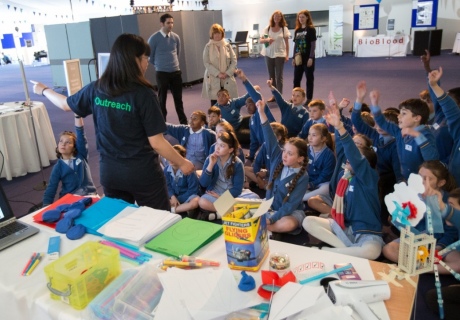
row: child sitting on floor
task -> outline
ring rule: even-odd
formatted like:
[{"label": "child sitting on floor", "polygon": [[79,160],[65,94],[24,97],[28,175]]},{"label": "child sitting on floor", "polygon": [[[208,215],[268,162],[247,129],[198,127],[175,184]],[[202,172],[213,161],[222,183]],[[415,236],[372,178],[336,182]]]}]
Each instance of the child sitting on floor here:
[{"label": "child sitting on floor", "polygon": [[[330,102],[329,111],[326,117],[327,122],[336,129],[336,145],[343,145],[343,152],[346,158],[345,171],[337,186],[331,213],[333,219],[326,219],[308,215],[303,222],[304,229],[310,234],[318,239],[330,245],[334,248],[323,248],[326,250],[368,259],[375,259],[379,257],[384,243],[381,236],[382,225],[380,219],[380,207],[378,199],[378,175],[375,169],[377,160],[374,149],[356,145],[351,136],[345,128],[334,98],[331,93],[329,100]],[[336,170],[341,163],[337,163]]]},{"label": "child sitting on floor", "polygon": [[[172,212],[179,214],[187,212],[190,212],[189,216],[194,216],[194,212],[198,207],[200,188],[198,178],[195,171],[188,175],[184,175],[177,164],[171,161],[170,161],[168,166],[164,170],[166,181]],[[180,145],[174,145],[173,147],[184,159],[186,156],[186,151],[184,147]]]},{"label": "child sitting on floor", "polygon": [[46,206],[54,202],[54,200],[60,181],[62,185],[59,197],[60,198],[69,193],[79,195],[85,195],[96,194],[96,189],[93,182],[88,162],[88,147],[86,137],[84,131],[83,119],[79,116],[75,116],[75,126],[76,134],[72,132],[66,131],[60,134],[60,138],[56,150],[58,161],[53,168],[51,174],[48,184],[43,197],[43,206]]}]

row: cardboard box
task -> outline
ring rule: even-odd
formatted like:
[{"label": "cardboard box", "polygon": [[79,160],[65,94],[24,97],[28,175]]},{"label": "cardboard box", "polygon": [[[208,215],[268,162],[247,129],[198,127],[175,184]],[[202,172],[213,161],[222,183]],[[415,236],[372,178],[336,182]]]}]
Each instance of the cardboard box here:
[{"label": "cardboard box", "polygon": [[[273,199],[266,200],[233,198],[229,191],[227,191],[219,197],[214,204],[218,214],[222,218],[222,222],[228,263],[231,269],[254,271],[258,271],[260,267],[268,255],[269,252],[265,213],[269,211]],[[246,219],[242,218],[240,219],[232,217],[233,206],[237,204],[257,204],[261,204],[252,218]]]}]

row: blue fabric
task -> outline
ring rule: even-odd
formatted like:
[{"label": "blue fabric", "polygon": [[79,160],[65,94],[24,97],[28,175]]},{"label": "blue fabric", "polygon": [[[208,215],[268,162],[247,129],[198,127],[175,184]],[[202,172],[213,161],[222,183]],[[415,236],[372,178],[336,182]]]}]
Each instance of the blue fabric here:
[{"label": "blue fabric", "polygon": [[[260,118],[258,111],[257,111],[251,116],[249,125],[250,131],[250,137],[249,158],[254,159],[257,151],[263,143],[263,135]],[[275,122],[275,118],[266,104],[264,110],[268,119],[269,123]]]},{"label": "blue fabric", "polygon": [[281,123],[286,126],[289,136],[297,136],[309,118],[309,114],[306,108],[302,106],[298,107],[284,100],[282,96],[276,88],[271,91],[280,109],[281,113]]},{"label": "blue fabric", "polygon": [[168,171],[172,169],[169,164],[164,170],[168,191],[169,198],[171,198],[173,195],[177,197],[178,200],[181,204],[186,202],[191,195],[200,195],[200,187],[198,179],[196,172],[192,172],[191,174],[187,175],[181,175],[177,181],[170,175],[172,174]]},{"label": "blue fabric", "polygon": [[[253,160],[257,151],[263,143],[264,140],[261,125],[260,116],[257,109],[255,113],[251,116],[249,125],[250,131],[250,139],[249,158]],[[249,80],[242,82],[248,93],[253,101],[256,102],[262,98],[259,92],[257,92]],[[275,122],[275,119],[268,106],[269,105],[265,105],[264,111],[270,123]]]},{"label": "blue fabric", "polygon": [[344,204],[345,208],[344,212],[345,226],[351,226],[354,234],[372,234],[381,235],[382,227],[380,216],[380,204],[378,194],[378,175],[376,170],[372,168],[366,158],[362,156],[348,132],[341,136],[337,132],[336,141],[339,140],[343,145],[343,151],[353,170],[354,174],[350,180],[348,188],[344,197]]},{"label": "blue fabric", "polygon": [[230,99],[226,105],[221,105],[216,102],[216,106],[221,110],[221,116],[232,125],[236,132],[242,121],[242,117],[240,111],[241,108],[246,105],[246,100],[250,95],[246,94],[238,98]]},{"label": "blue fabric", "polygon": [[[317,123],[321,123],[326,125],[327,127],[328,125],[324,117],[317,120],[314,120],[310,118],[310,119],[307,120],[305,124],[302,128],[298,135],[300,138],[305,139],[308,137],[309,129],[310,131],[311,126]],[[328,126],[328,129],[330,132],[329,128]],[[333,126],[332,129],[334,129]]]},{"label": "blue fabric", "polygon": [[[231,194],[234,198],[238,197],[242,192],[243,188],[244,178],[244,166],[241,160],[237,156],[234,163],[234,171],[233,176],[229,178],[231,181],[232,186],[229,190]],[[210,173],[207,169],[209,162],[209,156],[204,163],[202,174],[199,179],[200,185],[208,191],[212,191],[216,184],[219,176],[219,168],[216,162]],[[228,178],[223,177],[224,180]]]},{"label": "blue fabric", "polygon": [[74,219],[73,219],[69,217],[64,217],[64,218],[58,221],[55,228],[56,232],[65,234],[73,225]]},{"label": "blue fabric", "polygon": [[181,46],[181,41],[179,36],[173,32],[168,33],[170,34],[166,38],[159,30],[148,39],[148,43],[151,49],[150,59],[151,63],[155,66],[155,71],[166,72],[174,72],[180,70],[178,57],[180,56]]},{"label": "blue fabric", "polygon": [[71,240],[77,240],[81,238],[85,235],[86,231],[86,229],[83,225],[79,224],[77,224],[69,229],[66,233],[66,237]]},{"label": "blue fabric", "polygon": [[453,146],[449,162],[449,170],[453,175],[456,181],[457,185],[460,185],[460,124],[460,109],[452,98],[445,93],[437,99],[446,117],[449,131],[453,139],[454,147]]},{"label": "blue fabric", "polygon": [[[190,136],[190,126],[186,125],[175,125],[167,123],[167,129],[166,133],[172,136],[179,141],[180,144],[186,148],[187,146],[188,140]],[[210,148],[216,141],[216,136],[215,132],[210,129],[203,128],[201,132],[203,139],[203,143],[205,151],[205,157],[209,156],[210,152]],[[203,159],[203,163],[204,161],[206,159]]]},{"label": "blue fabric", "polygon": [[[288,192],[288,188],[292,179],[297,175],[293,174],[281,180],[281,173],[275,180],[271,189],[266,191],[266,199],[274,198],[271,208],[276,212],[270,217],[273,223],[285,216],[289,215],[296,210],[304,210],[302,199],[307,190],[309,179],[307,171],[305,173],[298,179],[295,187],[292,191],[286,202],[283,201]],[[269,181],[273,181],[273,174],[275,169],[282,160],[282,154],[283,152],[269,123],[265,121],[262,125],[266,147],[270,160],[270,174]]]},{"label": "blue fabric", "polygon": [[58,221],[61,217],[61,210],[53,209],[45,211],[42,216],[42,221],[45,222],[50,223]]},{"label": "blue fabric", "polygon": [[315,160],[313,154],[312,147],[309,147],[308,150],[309,163],[308,168],[309,182],[308,189],[313,190],[319,187],[319,185],[325,182],[329,182],[333,174],[336,163],[336,159],[333,151],[326,146],[319,156]]},{"label": "blue fabric", "polygon": [[422,134],[418,138],[410,137],[403,137],[401,133],[401,129],[395,124],[386,120],[382,114],[380,108],[375,106],[370,106],[375,120],[378,126],[391,135],[395,137],[396,140],[398,153],[401,165],[402,174],[407,181],[410,173],[417,173],[420,165],[425,161],[430,160],[439,160],[439,154],[435,144],[435,140],[428,126],[423,125],[416,128],[414,128]]},{"label": "blue fabric", "polygon": [[376,129],[370,126],[362,120],[361,113],[361,104],[356,102],[351,117],[352,122],[358,132],[363,134],[370,138],[376,148],[377,158],[377,170],[380,176],[390,173],[394,173],[397,181],[402,181],[404,178],[401,172],[401,167],[397,150],[396,141],[394,137],[389,137],[388,141],[381,144],[380,141],[380,136]]},{"label": "blue fabric", "polygon": [[59,193],[59,198],[60,198],[69,193],[81,195],[95,194],[97,190],[94,185],[87,159],[88,157],[88,147],[86,138],[83,127],[75,127],[77,139],[75,146],[78,152],[73,162],[73,170],[60,158],[53,168],[50,176],[48,184],[43,197],[43,205],[45,206],[54,202],[55,196],[60,182],[61,184],[61,190]]}]

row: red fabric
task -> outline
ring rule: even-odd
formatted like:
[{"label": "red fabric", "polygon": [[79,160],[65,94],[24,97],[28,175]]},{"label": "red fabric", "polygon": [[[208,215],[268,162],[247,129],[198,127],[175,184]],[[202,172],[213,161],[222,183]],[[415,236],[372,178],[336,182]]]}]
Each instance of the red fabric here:
[{"label": "red fabric", "polygon": [[332,217],[343,230],[345,228],[344,217],[344,207],[343,198],[345,194],[345,192],[348,187],[349,183],[349,179],[343,178],[341,178],[338,183],[331,212]]}]

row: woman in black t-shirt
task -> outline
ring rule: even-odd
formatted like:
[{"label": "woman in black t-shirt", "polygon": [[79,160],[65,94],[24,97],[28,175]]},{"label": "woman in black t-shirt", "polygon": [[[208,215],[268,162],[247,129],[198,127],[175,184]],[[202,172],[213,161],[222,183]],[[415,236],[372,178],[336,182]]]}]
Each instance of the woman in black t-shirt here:
[{"label": "woman in black t-shirt", "polygon": [[166,181],[158,158],[158,154],[179,165],[181,171],[187,175],[194,171],[194,165],[177,153],[163,135],[166,130],[166,125],[163,119],[158,99],[151,85],[144,75],[149,65],[150,47],[144,39],[135,34],[122,34],[114,42],[107,67],[100,79],[87,85],[76,93],[68,97],[56,92],[42,83],[32,81],[34,93],[44,96],[60,109],[74,112],[77,118],[93,115],[97,146],[100,156],[100,179],[105,196],[122,199],[128,202],[161,210],[170,210]]},{"label": "woman in black t-shirt", "polygon": [[[314,27],[310,12],[307,10],[302,10],[297,14],[296,25],[294,36],[294,54],[293,58],[294,72],[294,79],[293,83],[294,87],[300,87],[301,82],[304,72],[306,76],[306,96],[307,98],[306,105],[311,101],[313,96],[314,82],[315,55],[316,41],[316,30]],[[295,58],[296,54],[300,54],[301,58],[301,62],[298,66]]]}]

